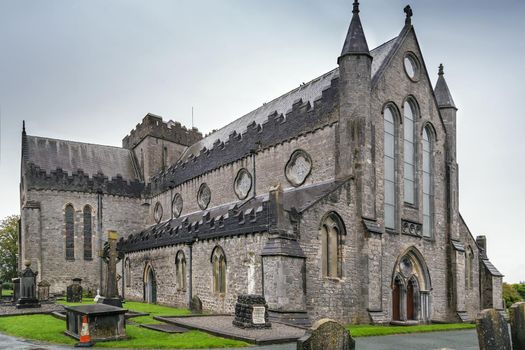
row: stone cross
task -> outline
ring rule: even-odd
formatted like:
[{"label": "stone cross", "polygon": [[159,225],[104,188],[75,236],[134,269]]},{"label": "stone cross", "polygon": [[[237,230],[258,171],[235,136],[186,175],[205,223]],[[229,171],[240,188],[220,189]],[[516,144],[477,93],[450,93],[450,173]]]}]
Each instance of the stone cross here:
[{"label": "stone cross", "polygon": [[510,340],[508,325],[502,314],[500,314],[496,309],[485,309],[480,312],[476,319],[476,325],[480,350],[512,350]]},{"label": "stone cross", "polygon": [[117,252],[116,248],[117,246],[118,232],[109,230],[108,232],[109,254],[108,268],[106,289],[105,298],[111,298],[118,297],[117,280],[117,271],[116,267],[117,261]]}]

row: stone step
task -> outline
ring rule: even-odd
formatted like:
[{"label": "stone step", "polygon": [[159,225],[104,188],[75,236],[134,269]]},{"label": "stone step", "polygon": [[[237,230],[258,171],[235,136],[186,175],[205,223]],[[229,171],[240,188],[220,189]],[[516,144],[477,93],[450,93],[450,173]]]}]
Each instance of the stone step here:
[{"label": "stone step", "polygon": [[189,331],[189,329],[178,326],[171,324],[164,323],[162,324],[140,324],[140,328],[141,327],[161,332],[166,333],[184,333]]},{"label": "stone step", "polygon": [[473,321],[472,320],[469,316],[465,311],[458,311],[457,314],[461,321],[461,322],[465,323],[469,323]]},{"label": "stone step", "polygon": [[390,320],[387,313],[381,310],[377,311],[369,311],[369,315],[371,319],[372,324],[386,324],[390,323]]}]

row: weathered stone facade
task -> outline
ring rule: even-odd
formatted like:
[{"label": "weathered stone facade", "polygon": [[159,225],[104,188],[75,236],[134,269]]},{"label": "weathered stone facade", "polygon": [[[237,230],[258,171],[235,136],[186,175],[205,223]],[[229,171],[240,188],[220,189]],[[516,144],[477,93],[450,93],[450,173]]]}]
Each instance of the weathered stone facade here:
[{"label": "weathered stone facade", "polygon": [[[410,10],[399,36],[369,51],[359,17],[358,4],[354,4],[353,17],[337,68],[268,103],[204,138],[200,132],[150,114],[124,139],[122,148],[86,144],[28,136],[23,130],[22,141],[21,224],[20,261],[31,259],[41,278],[51,282],[51,292],[61,292],[73,277],[82,277],[84,287],[99,287],[104,268],[98,254],[108,228],[120,232],[119,250],[124,253],[119,288],[125,298],[188,307],[193,297],[199,298],[205,311],[232,313],[239,294],[263,294],[267,302],[270,320],[304,325],[326,317],[345,323],[399,323],[472,320],[481,307],[501,307],[501,274],[488,260],[484,238],[475,240],[459,213],[458,166],[456,160],[456,108],[440,67],[437,85],[433,89],[411,21]],[[85,259],[85,206],[91,209],[93,259]],[[70,204],[76,211],[69,225],[65,209]],[[66,248],[74,241],[74,259],[67,259]],[[392,119],[387,126],[387,113]]]}]

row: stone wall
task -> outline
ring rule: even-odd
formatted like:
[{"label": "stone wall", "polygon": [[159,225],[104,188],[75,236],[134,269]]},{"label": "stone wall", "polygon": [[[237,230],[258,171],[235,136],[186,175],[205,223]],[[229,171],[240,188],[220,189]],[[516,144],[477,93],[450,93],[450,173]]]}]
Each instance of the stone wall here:
[{"label": "stone wall", "polygon": [[[200,241],[193,243],[192,252],[192,261],[190,262],[189,246],[182,245],[129,253],[126,257],[130,259],[132,273],[131,288],[126,288],[125,293],[127,299],[134,300],[143,300],[144,272],[147,262],[151,264],[157,276],[157,303],[188,307],[190,284],[188,279],[186,292],[177,290],[176,279],[175,257],[178,250],[182,249],[185,253],[187,277],[189,279],[191,264],[192,276],[192,295],[201,298],[204,310],[220,313],[233,313],[238,294],[262,294],[261,251],[267,239],[267,234],[251,234],[215,240]],[[226,292],[222,294],[214,293],[213,288],[213,278],[211,256],[216,245],[222,247],[226,257]]]},{"label": "stone wall", "polygon": [[280,183],[284,189],[292,187],[285,176],[285,166],[293,152],[299,148],[305,151],[312,157],[312,170],[303,186],[333,179],[334,173],[334,161],[333,157],[335,144],[334,126],[327,126],[312,133],[304,135],[270,148],[257,152],[255,159],[255,177],[253,173],[253,158],[249,156],[238,161],[221,167],[202,176],[195,178],[157,196],[151,198],[149,210],[148,223],[153,224],[155,203],[160,202],[163,208],[163,216],[162,221],[171,219],[171,202],[175,193],[180,193],[183,199],[182,215],[200,210],[197,201],[197,193],[201,184],[205,183],[211,188],[211,198],[209,208],[223,204],[238,201],[237,197],[234,191],[234,181],[239,170],[245,168],[251,173],[255,186],[253,184],[248,198],[253,195],[254,187],[257,194],[267,193],[270,187]]},{"label": "stone wall", "polygon": [[[98,259],[99,242],[106,240],[106,230],[117,230],[121,236],[126,236],[141,229],[144,225],[144,208],[141,204],[141,200],[114,196],[100,195],[74,192],[42,191],[30,191],[25,196],[27,205],[22,205],[22,240],[23,244],[21,252],[22,259],[30,259],[39,272],[38,280],[46,280],[51,283],[50,292],[63,292],[74,277],[83,278],[83,287],[95,289],[99,286],[100,266],[100,259]],[[75,210],[74,223],[74,241],[75,247],[73,260],[65,260],[65,226],[64,211],[67,204],[72,204]],[[83,209],[88,204],[92,209],[92,259],[84,260]],[[37,203],[40,209],[33,208]]]}]

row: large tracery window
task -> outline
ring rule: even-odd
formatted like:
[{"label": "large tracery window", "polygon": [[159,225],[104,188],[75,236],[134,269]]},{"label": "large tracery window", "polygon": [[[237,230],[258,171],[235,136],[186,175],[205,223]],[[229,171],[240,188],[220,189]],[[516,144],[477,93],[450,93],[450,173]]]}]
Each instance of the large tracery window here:
[{"label": "large tracery window", "polygon": [[387,107],[384,112],[384,181],[385,190],[384,191],[384,212],[385,228],[396,229],[396,214],[397,210],[396,189],[396,128],[394,114],[391,107]]},{"label": "large tracery window", "polygon": [[176,257],[176,277],[177,289],[180,290],[186,290],[186,261],[184,253],[181,249],[180,251],[177,252]]},{"label": "large tracery window", "polygon": [[212,254],[213,281],[213,292],[223,294],[226,292],[226,258],[223,250],[220,246],[216,246],[213,251]]},{"label": "large tracery window", "polygon": [[342,278],[342,243],[345,232],[344,224],[340,218],[336,213],[329,213],[323,220],[320,228],[322,256],[322,272],[324,277],[338,278]]},{"label": "large tracery window", "polygon": [[65,236],[66,244],[66,259],[74,259],[74,209],[72,205],[68,204],[65,208],[65,228],[66,238]]},{"label": "large tracery window", "polygon": [[92,260],[92,208],[88,205],[86,205],[83,210],[84,238],[84,260]]},{"label": "large tracery window", "polygon": [[423,173],[423,237],[433,237],[433,180],[432,172],[433,168],[432,161],[432,135],[429,127],[425,127],[423,134],[423,165],[422,169]]},{"label": "large tracery window", "polygon": [[403,111],[404,109],[404,202],[414,205],[415,203],[415,195],[416,191],[415,186],[415,138],[414,134],[415,126],[415,116],[413,104],[409,101],[405,101]]}]

